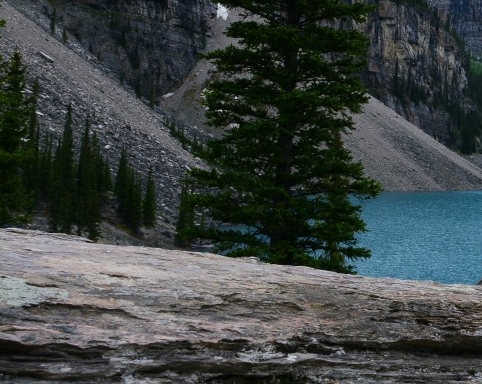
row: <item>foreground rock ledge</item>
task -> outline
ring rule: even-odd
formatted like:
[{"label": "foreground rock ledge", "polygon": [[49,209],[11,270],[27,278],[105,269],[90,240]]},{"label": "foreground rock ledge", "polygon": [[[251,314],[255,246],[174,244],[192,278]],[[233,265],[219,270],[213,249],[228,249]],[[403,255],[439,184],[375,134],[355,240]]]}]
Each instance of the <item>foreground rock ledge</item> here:
[{"label": "foreground rock ledge", "polygon": [[214,255],[146,248],[99,245],[80,238],[10,229],[0,231],[0,382],[29,382],[222,383],[427,383],[482,382],[482,288],[477,286],[450,285],[343,275],[300,267],[290,267],[262,264],[253,259],[232,259]]}]

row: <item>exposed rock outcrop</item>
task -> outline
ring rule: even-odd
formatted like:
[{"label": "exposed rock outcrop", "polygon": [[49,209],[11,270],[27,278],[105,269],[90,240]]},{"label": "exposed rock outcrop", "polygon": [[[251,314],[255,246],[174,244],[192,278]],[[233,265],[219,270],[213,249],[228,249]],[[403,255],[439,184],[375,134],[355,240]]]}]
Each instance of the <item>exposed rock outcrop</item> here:
[{"label": "exposed rock outcrop", "polygon": [[458,137],[460,128],[455,117],[455,106],[464,112],[472,108],[472,102],[466,98],[467,79],[465,70],[466,66],[464,52],[441,18],[430,7],[415,4],[392,0],[378,0],[377,10],[371,15],[363,28],[366,32],[370,40],[368,68],[364,80],[371,93],[406,119],[443,143],[452,145],[461,144]]},{"label": "exposed rock outcrop", "polygon": [[[199,58],[199,53],[204,52],[209,45],[212,34],[212,21],[216,13],[215,3],[205,0],[179,1],[150,0],[134,1],[130,0],[100,1],[83,0],[58,2],[23,0],[16,0],[11,3],[32,16],[32,10],[36,10],[37,19],[47,30],[55,8],[56,35],[60,40],[63,28],[118,78],[151,102],[159,101],[159,96],[170,92],[184,81]],[[448,0],[432,0],[432,6],[442,10],[440,16],[422,2],[418,3],[389,0],[373,1],[377,9],[362,28],[370,38],[369,65],[365,76],[365,82],[375,96],[408,120],[445,144],[460,144],[458,133],[459,127],[455,112],[449,109],[449,105],[460,105],[463,112],[473,107],[465,95],[467,81],[463,54],[443,15],[443,9],[448,9],[445,13],[451,15],[450,20],[468,20],[475,11],[473,6],[456,5]],[[472,29],[472,40],[476,39],[475,20],[463,27]],[[394,78],[398,78],[399,90],[394,84]]]},{"label": "exposed rock outcrop", "polygon": [[477,0],[428,0],[429,5],[440,11],[440,15],[442,19],[449,27],[454,29],[463,40],[466,47],[475,57],[482,59],[482,31],[480,27],[480,21],[482,17],[482,3]]},{"label": "exposed rock outcrop", "polygon": [[216,10],[209,0],[170,1],[164,0],[70,0],[59,2],[43,0],[32,2],[15,0],[12,5],[24,10],[29,16],[35,8],[40,19],[50,28],[49,20],[55,19],[55,34],[59,39],[65,29],[66,36],[72,36],[118,78],[130,85],[139,94],[153,99],[169,90],[185,77],[198,60],[198,54],[205,49],[210,21]]},{"label": "exposed rock outcrop", "polygon": [[396,383],[482,383],[482,287],[476,286],[448,285],[344,275],[301,267],[266,265],[252,259],[232,259],[215,255],[171,251],[149,248],[102,246],[77,238],[14,230],[0,230],[0,381],[10,383],[58,382],[149,383]]}]

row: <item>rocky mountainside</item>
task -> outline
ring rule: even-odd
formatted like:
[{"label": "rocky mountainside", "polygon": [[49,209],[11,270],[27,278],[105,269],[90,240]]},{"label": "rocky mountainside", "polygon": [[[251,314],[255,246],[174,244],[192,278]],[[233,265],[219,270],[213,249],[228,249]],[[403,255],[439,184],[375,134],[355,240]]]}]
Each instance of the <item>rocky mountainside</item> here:
[{"label": "rocky mountainside", "polygon": [[370,16],[366,25],[359,27],[367,33],[370,41],[368,69],[364,75],[364,80],[371,94],[379,99],[406,119],[446,145],[462,147],[462,134],[470,128],[460,118],[460,114],[465,114],[474,108],[473,102],[467,98],[468,81],[467,76],[468,65],[466,55],[456,35],[438,14],[437,9],[432,9],[423,1],[414,1],[378,0],[376,11]]},{"label": "rocky mountainside", "polygon": [[429,5],[438,10],[442,21],[455,31],[463,40],[467,49],[477,58],[482,60],[482,31],[480,27],[480,21],[482,18],[482,3],[477,0],[428,0]]},{"label": "rocky mountainside", "polygon": [[[92,130],[97,133],[106,158],[115,172],[122,147],[126,147],[130,156],[129,161],[138,172],[147,172],[151,165],[154,170],[157,185],[159,212],[158,224],[151,245],[172,245],[171,237],[175,226],[182,179],[187,168],[201,165],[200,159],[196,159],[171,136],[162,116],[149,108],[126,88],[121,87],[119,82],[98,64],[96,59],[73,43],[68,47],[52,37],[36,24],[17,11],[7,3],[0,3],[0,19],[7,20],[7,26],[1,31],[0,46],[0,54],[9,57],[16,48],[20,51],[28,68],[30,80],[38,79],[40,84],[40,93],[38,109],[40,128],[59,137],[63,129],[67,106],[72,103],[75,125],[74,135],[80,139],[86,119],[90,121]],[[122,239],[112,238],[112,242],[122,242]]]},{"label": "rocky mountainside", "polygon": [[[457,146],[468,150],[473,147],[474,135],[480,134],[471,130],[470,123],[460,119],[461,114],[465,115],[475,107],[467,97],[467,62],[460,40],[465,40],[474,53],[479,52],[482,39],[482,34],[478,29],[480,6],[477,1],[422,0],[416,1],[394,0],[371,0],[377,7],[366,24],[358,27],[366,32],[370,40],[369,63],[364,80],[371,93],[405,118],[446,145]],[[11,4],[31,14],[33,10],[39,20],[59,38],[75,39],[119,79],[152,103],[159,101],[161,96],[171,92],[172,88],[180,85],[197,62],[199,54],[209,46],[212,34],[211,21],[216,12],[216,5],[208,0],[176,1],[156,0],[133,1],[129,0],[97,1],[11,0]],[[468,136],[469,144],[462,142],[462,135]]]},{"label": "rocky mountainside", "polygon": [[[381,181],[386,190],[438,190],[481,189],[481,169],[453,152],[433,138],[372,97],[361,115],[355,116],[356,130],[345,138],[345,143],[352,152],[355,158],[362,161],[365,166],[367,174]],[[207,61],[200,60],[185,80],[159,103],[166,112],[181,119],[194,129],[192,134],[199,135],[210,131],[203,123],[204,110],[201,104],[201,93],[215,70]],[[213,21],[208,49],[222,48],[233,42],[223,35],[226,24],[238,18],[237,13],[230,12],[227,22],[221,19]]]},{"label": "rocky mountainside", "polygon": [[[30,3],[26,0],[2,2],[0,6],[0,18],[8,20],[0,39],[0,53],[8,57],[17,47],[23,55],[31,80],[39,78],[41,90],[38,112],[41,129],[59,135],[63,127],[67,105],[72,102],[77,138],[82,134],[85,120],[89,119],[100,140],[105,155],[115,168],[122,148],[126,146],[131,155],[129,160],[138,172],[145,172],[153,165],[157,184],[159,208],[159,224],[152,233],[146,233],[143,241],[149,244],[171,247],[183,175],[187,168],[203,164],[180,146],[170,134],[165,124],[165,115],[147,107],[128,87],[122,86],[114,74],[101,65],[99,61],[72,38],[66,44],[49,35],[48,22],[41,13],[35,13],[38,8],[22,8]],[[346,139],[356,158],[364,162],[368,174],[381,180],[387,190],[481,189],[482,183],[482,170],[444,147],[377,101],[373,98],[365,109],[365,113],[357,117],[357,131]],[[203,111],[199,103],[199,96],[212,71],[210,64],[200,59],[185,80],[172,90],[169,97],[162,98],[161,107],[179,120],[183,120],[199,134],[206,134],[203,125]],[[222,32],[226,25],[226,20],[213,18],[210,25],[209,49],[229,44]],[[123,244],[135,241],[110,234],[106,241]],[[28,17],[14,8],[12,3],[27,12]],[[231,14],[227,22],[236,16]]]},{"label": "rocky mountainside", "polygon": [[2,383],[92,383],[257,384],[280,383],[300,384],[329,383],[333,384],[410,383],[482,383],[482,288],[478,286],[449,285],[345,275],[307,268],[263,264],[254,259],[235,259],[214,255],[161,250],[153,248],[108,246],[88,243],[83,239],[66,236],[14,230],[0,230],[0,377]]},{"label": "rocky mountainside", "polygon": [[40,21],[59,38],[63,35],[65,40],[74,39],[119,79],[129,85],[139,95],[153,99],[167,92],[188,74],[198,59],[198,54],[205,49],[207,36],[209,32],[209,23],[216,10],[209,0],[174,1],[170,0],[69,0],[65,1],[51,0],[15,0],[11,3],[29,14],[36,13],[38,17],[36,21]]}]

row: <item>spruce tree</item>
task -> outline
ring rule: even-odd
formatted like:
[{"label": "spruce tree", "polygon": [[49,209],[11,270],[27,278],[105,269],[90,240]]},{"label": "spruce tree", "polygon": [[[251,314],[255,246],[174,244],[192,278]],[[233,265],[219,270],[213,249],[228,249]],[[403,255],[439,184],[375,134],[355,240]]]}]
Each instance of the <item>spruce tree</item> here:
[{"label": "spruce tree", "polygon": [[51,212],[51,231],[56,232],[71,233],[74,220],[74,205],[76,189],[75,188],[75,163],[73,141],[73,128],[72,105],[68,105],[64,129],[62,137],[57,146],[53,164],[53,178],[52,189],[50,194]]},{"label": "spruce tree", "polygon": [[[353,272],[346,260],[368,257],[370,251],[357,246],[355,234],[366,229],[360,217],[360,208],[349,197],[372,198],[380,192],[380,184],[364,175],[362,166],[353,160],[349,152],[343,148],[341,136],[355,127],[350,113],[358,113],[368,97],[357,75],[365,66],[367,38],[353,28],[353,23],[364,20],[371,8],[362,2],[348,2],[341,0],[281,0],[269,1],[229,0],[222,3],[228,7],[239,7],[246,16],[228,27],[226,34],[238,40],[238,44],[207,54],[221,73],[220,78],[211,82],[205,95],[208,123],[225,131],[222,138],[211,141],[202,155],[212,168],[192,170],[189,175],[193,190],[188,198],[198,218],[208,213],[210,226],[195,225],[185,230],[191,239],[206,239],[214,243],[218,251],[230,256],[257,256],[266,262],[327,268],[343,272]],[[230,224],[222,229],[221,223]]]},{"label": "spruce tree", "polygon": [[127,226],[135,232],[138,232],[142,223],[142,183],[140,177],[135,173],[134,169],[128,166],[128,173],[125,186],[125,192],[123,205],[121,211],[121,216]]},{"label": "spruce tree", "polygon": [[23,167],[24,171],[24,179],[27,190],[31,193],[35,205],[38,201],[38,198],[40,186],[40,176],[41,172],[40,155],[40,130],[37,115],[36,106],[40,87],[37,79],[34,84],[32,94],[30,97],[31,106],[27,139],[24,142],[24,163]]},{"label": "spruce tree", "polygon": [[152,167],[150,167],[146,184],[145,192],[143,202],[143,224],[148,227],[153,227],[156,222],[156,213],[157,209],[155,184],[153,175],[153,171]]},{"label": "spruce tree", "polygon": [[142,186],[142,180],[135,172],[133,168],[128,164],[126,151],[124,147],[121,153],[114,190],[118,201],[118,212],[123,221],[126,226],[136,232],[139,230],[143,222],[143,209]]},{"label": "spruce tree", "polygon": [[87,230],[89,239],[96,240],[99,236],[99,225],[101,217],[101,204],[100,193],[98,185],[99,180],[98,176],[103,170],[98,168],[98,159],[96,159],[97,151],[93,142],[90,138],[90,125],[87,120],[85,128],[76,169],[77,173],[76,200],[76,216],[77,232],[80,236],[83,230]]},{"label": "spruce tree", "polygon": [[54,36],[55,34],[57,18],[57,11],[55,7],[54,6],[50,21],[50,32],[51,36]]},{"label": "spruce tree", "polygon": [[194,229],[195,222],[194,217],[194,208],[190,200],[190,196],[191,196],[188,184],[189,183],[185,182],[182,188],[181,192],[179,210],[178,219],[176,224],[175,245],[179,247],[185,247],[189,246],[189,242],[192,237],[191,231]]},{"label": "spruce tree", "polygon": [[53,150],[52,136],[49,134],[47,134],[44,139],[44,143],[40,154],[39,169],[40,167],[39,178],[39,201],[48,203],[50,194],[53,189]]},{"label": "spruce tree", "polygon": [[99,139],[95,131],[92,140],[92,157],[96,175],[98,192],[101,197],[113,189],[112,178],[110,168],[108,162],[104,158],[101,152]]},{"label": "spruce tree", "polygon": [[24,172],[29,160],[29,154],[24,143],[29,141],[29,121],[35,108],[34,100],[25,95],[26,85],[25,70],[20,53],[16,50],[10,60],[5,60],[0,56],[0,225],[8,223],[15,223],[28,220],[32,202],[25,186]]}]

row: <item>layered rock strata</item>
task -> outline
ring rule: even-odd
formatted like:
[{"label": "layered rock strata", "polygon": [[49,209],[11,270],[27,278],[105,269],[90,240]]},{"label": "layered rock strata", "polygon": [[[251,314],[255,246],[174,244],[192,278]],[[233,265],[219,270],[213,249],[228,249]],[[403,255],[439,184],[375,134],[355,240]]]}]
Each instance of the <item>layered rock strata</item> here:
[{"label": "layered rock strata", "polygon": [[0,230],[0,381],[10,383],[67,382],[140,383],[433,383],[482,383],[482,288],[478,286],[448,285],[344,275],[301,267],[266,265],[254,259],[232,259],[214,255],[146,248],[103,246],[64,236],[14,230]]}]

